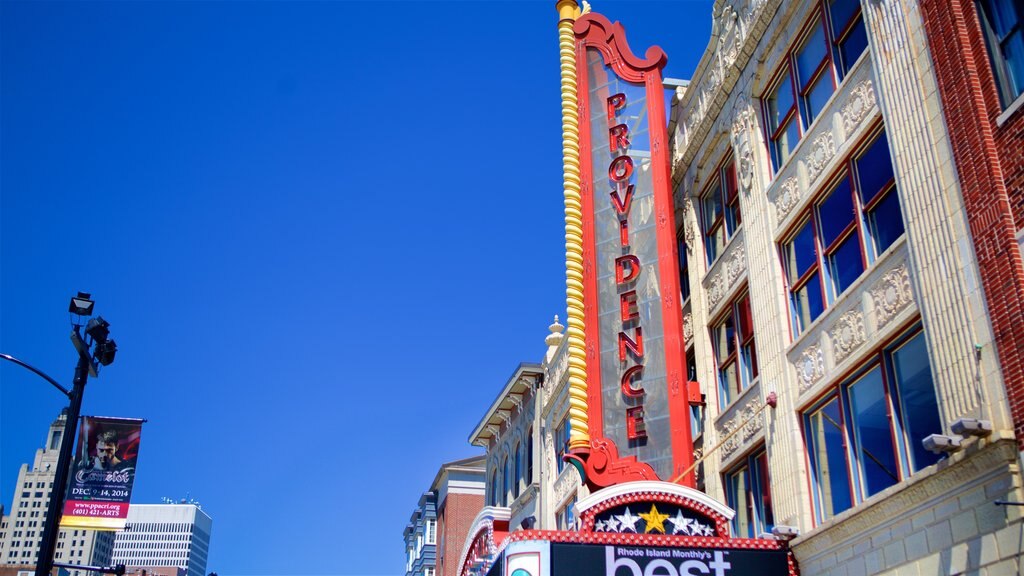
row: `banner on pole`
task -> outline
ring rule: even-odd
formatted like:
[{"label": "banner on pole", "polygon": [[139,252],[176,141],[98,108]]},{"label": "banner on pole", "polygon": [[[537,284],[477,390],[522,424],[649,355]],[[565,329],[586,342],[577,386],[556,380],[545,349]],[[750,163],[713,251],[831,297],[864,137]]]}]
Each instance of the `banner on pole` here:
[{"label": "banner on pole", "polygon": [[112,531],[125,529],[135,474],[143,420],[134,419],[83,416],[70,477],[60,526],[65,527]]}]

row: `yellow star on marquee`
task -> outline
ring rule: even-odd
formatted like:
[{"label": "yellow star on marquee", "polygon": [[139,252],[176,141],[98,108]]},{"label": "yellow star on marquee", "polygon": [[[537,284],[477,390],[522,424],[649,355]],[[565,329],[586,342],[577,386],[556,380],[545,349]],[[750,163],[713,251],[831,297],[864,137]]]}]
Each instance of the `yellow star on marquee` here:
[{"label": "yellow star on marquee", "polygon": [[669,514],[663,514],[659,512],[654,504],[652,504],[651,512],[645,513],[640,513],[639,516],[646,521],[646,533],[657,532],[665,534],[664,525],[665,520],[669,518]]}]

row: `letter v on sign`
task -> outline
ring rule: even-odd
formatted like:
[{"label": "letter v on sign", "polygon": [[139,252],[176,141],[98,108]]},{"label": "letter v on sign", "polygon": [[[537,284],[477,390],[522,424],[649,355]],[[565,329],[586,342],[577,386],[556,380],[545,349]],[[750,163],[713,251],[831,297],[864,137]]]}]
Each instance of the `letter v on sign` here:
[{"label": "letter v on sign", "polygon": [[624,187],[620,185],[613,191],[610,194],[613,204],[620,217],[628,216],[634,191],[634,185],[629,185],[625,187],[625,198],[620,197],[620,192]]}]

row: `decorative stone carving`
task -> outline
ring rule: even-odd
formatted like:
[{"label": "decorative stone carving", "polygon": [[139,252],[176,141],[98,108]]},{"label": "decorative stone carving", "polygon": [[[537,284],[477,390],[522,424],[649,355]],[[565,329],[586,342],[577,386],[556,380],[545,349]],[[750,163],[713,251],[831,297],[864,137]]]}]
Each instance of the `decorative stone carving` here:
[{"label": "decorative stone carving", "polygon": [[744,276],[746,269],[745,253],[742,246],[738,246],[728,254],[719,266],[719,270],[712,279],[709,289],[709,304],[713,308],[720,302],[730,287],[734,285],[738,279]]},{"label": "decorative stone carving", "polygon": [[874,306],[879,329],[884,326],[913,300],[912,289],[908,271],[905,262],[884,274],[880,280],[871,288],[870,293]]},{"label": "decorative stone carving", "polygon": [[692,340],[693,334],[693,322],[691,313],[686,313],[683,317],[683,332],[684,342],[688,344]]},{"label": "decorative stone carving", "polygon": [[850,91],[849,101],[841,108],[841,114],[845,131],[849,135],[860,122],[867,116],[869,111],[876,105],[876,99],[871,80],[869,79],[863,81]]},{"label": "decorative stone carving", "polygon": [[812,345],[803,351],[800,357],[794,366],[797,372],[800,383],[800,390],[804,391],[808,389],[815,383],[821,379],[824,374],[824,358],[822,348],[818,345]]},{"label": "decorative stone carving", "polygon": [[738,166],[738,177],[740,188],[744,194],[749,195],[751,188],[753,177],[753,168],[754,170],[753,155],[749,143],[745,140],[737,146]]},{"label": "decorative stone carving", "polygon": [[719,428],[719,437],[724,438],[741,426],[741,430],[730,436],[722,443],[722,458],[725,459],[743,445],[763,428],[763,417],[754,417],[759,407],[759,399],[751,397],[746,404],[737,410],[734,415]]},{"label": "decorative stone carving", "polygon": [[741,40],[738,14],[732,6],[725,4],[717,18],[719,31],[718,52],[725,67],[731,67],[735,62],[738,56]]},{"label": "decorative stone carving", "polygon": [[835,362],[839,363],[847,357],[866,340],[865,329],[863,319],[863,313],[859,310],[851,310],[841,315],[829,331],[832,340]]},{"label": "decorative stone carving", "polygon": [[708,292],[710,308],[714,308],[722,298],[724,295],[725,289],[723,276],[721,272],[712,277],[710,288]]},{"label": "decorative stone carving", "polygon": [[576,486],[576,482],[577,474],[567,471],[570,466],[566,466],[556,479],[553,488],[555,498],[555,502],[561,503],[568,495],[571,490],[575,490]]},{"label": "decorative stone carving", "polygon": [[812,142],[809,155],[807,159],[807,164],[809,181],[813,182],[821,173],[827,164],[834,156],[836,151],[833,133],[830,129],[815,138]]},{"label": "decorative stone carving", "polygon": [[767,0],[753,0],[739,3],[740,9],[725,4],[715,20],[719,38],[717,49],[718,58],[707,63],[701,78],[694,78],[694,86],[700,88],[692,93],[685,109],[681,110],[681,117],[685,117],[685,126],[680,129],[681,122],[677,127],[674,158],[676,163],[685,156],[685,151],[697,132],[697,128],[704,123],[718,90],[722,87],[724,74],[723,67],[730,67],[736,65],[753,24],[763,15]]},{"label": "decorative stone carving", "polygon": [[688,197],[683,204],[684,232],[684,240],[688,250],[692,253],[692,248],[695,237],[694,227],[691,221],[692,220],[690,216],[693,212],[692,200]]},{"label": "decorative stone carving", "polygon": [[800,198],[800,192],[797,177],[791,176],[780,184],[779,191],[774,201],[778,220],[783,220],[796,205]]},{"label": "decorative stone carving", "polygon": [[745,252],[742,246],[739,246],[733,253],[726,265],[727,282],[729,286],[734,285],[737,280],[745,274],[746,268]]}]

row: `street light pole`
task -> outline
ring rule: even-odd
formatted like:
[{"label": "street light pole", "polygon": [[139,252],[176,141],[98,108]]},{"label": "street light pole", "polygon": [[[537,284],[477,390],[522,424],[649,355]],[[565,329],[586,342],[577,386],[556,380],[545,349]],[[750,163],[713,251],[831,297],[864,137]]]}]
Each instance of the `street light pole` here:
[{"label": "street light pole", "polygon": [[[63,430],[53,485],[51,489],[38,554],[35,576],[48,576],[54,565],[54,554],[59,533],[59,523],[66,496],[67,485],[73,456],[74,444],[86,382],[89,376],[97,377],[101,366],[106,366],[112,363],[117,350],[115,341],[109,338],[109,323],[97,316],[85,323],[84,318],[92,316],[94,304],[88,293],[79,292],[71,301],[69,312],[79,317],[77,322],[72,322],[71,340],[78,354],[72,390],[68,390],[47,374],[25,362],[6,354],[0,354],[0,358],[19,365],[33,372],[61,391],[70,401]],[[85,336],[81,335],[83,324]]]},{"label": "street light pole", "polygon": [[71,464],[75,438],[85,386],[89,375],[90,360],[87,356],[81,355],[76,366],[73,387],[69,395],[70,402],[63,432],[53,487],[51,491],[40,544],[35,576],[48,576],[52,568],[56,543],[59,532],[59,522],[66,495],[66,487]]}]

